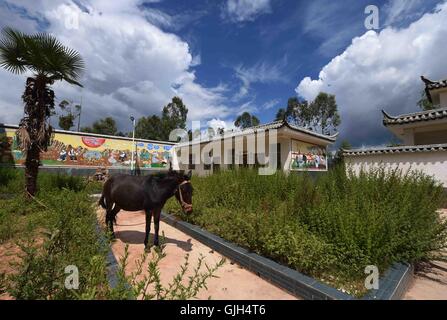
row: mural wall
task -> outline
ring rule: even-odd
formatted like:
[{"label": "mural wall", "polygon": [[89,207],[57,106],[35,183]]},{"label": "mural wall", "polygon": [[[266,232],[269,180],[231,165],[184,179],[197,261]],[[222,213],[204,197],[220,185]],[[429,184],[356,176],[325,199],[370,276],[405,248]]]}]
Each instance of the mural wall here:
[{"label": "mural wall", "polygon": [[327,156],[325,147],[314,145],[300,141],[294,140],[292,138],[291,149],[291,161],[290,170],[301,171],[327,171]]},{"label": "mural wall", "polygon": [[[63,133],[55,133],[53,140],[47,152],[41,153],[41,161],[42,165],[90,166],[100,167],[130,167],[131,163],[132,141],[128,140],[120,139]],[[136,149],[134,146],[134,158],[137,162],[136,165],[141,168],[166,168],[171,156],[170,151],[172,145],[136,140]],[[10,128],[0,128],[0,164],[23,164],[25,160],[25,156],[19,149],[15,133],[16,129]]]}]

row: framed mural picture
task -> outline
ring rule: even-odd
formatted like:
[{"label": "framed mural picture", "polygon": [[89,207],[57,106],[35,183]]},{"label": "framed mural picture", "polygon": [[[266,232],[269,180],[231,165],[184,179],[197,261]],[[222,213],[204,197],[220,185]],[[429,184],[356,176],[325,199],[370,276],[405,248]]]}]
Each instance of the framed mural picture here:
[{"label": "framed mural picture", "polygon": [[[141,167],[148,168],[167,168],[171,157],[170,152],[172,145],[158,141],[136,140],[134,144],[130,138],[117,137],[96,135],[97,134],[59,132],[56,130],[51,144],[46,152],[42,152],[40,161],[43,166],[85,166],[123,168],[130,168],[132,156],[132,149],[135,153],[136,164]],[[12,126],[4,127],[0,126],[0,165],[23,165],[25,161],[25,157],[18,147],[16,136],[17,126]]]},{"label": "framed mural picture", "polygon": [[327,162],[327,153],[325,147],[304,142],[292,139],[291,142],[291,156],[290,171],[328,171]]}]

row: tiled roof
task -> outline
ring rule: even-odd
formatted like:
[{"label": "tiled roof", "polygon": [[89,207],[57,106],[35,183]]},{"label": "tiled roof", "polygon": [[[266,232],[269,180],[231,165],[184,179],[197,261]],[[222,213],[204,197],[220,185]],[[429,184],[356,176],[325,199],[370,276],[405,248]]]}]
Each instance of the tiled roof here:
[{"label": "tiled roof", "polygon": [[433,145],[425,145],[407,146],[389,147],[377,148],[363,149],[359,149],[343,150],[343,155],[353,156],[385,154],[413,153],[422,152],[428,152],[447,151],[447,144],[437,144]]},{"label": "tiled roof", "polygon": [[422,81],[424,82],[426,87],[425,90],[426,95],[428,99],[431,103],[433,103],[431,93],[430,91],[433,90],[447,87],[447,78],[446,80],[434,81],[428,79],[423,76],[421,76]]},{"label": "tiled roof", "polygon": [[432,81],[428,79],[423,76],[421,76],[422,81],[426,84],[426,88],[430,90],[432,90],[447,87],[447,79],[438,81]]},{"label": "tiled roof", "polygon": [[225,136],[219,135],[214,136],[210,139],[203,139],[196,141],[187,142],[179,143],[178,146],[185,146],[191,144],[202,143],[219,140],[223,138],[226,138],[238,136],[251,133],[255,133],[259,130],[263,130],[278,129],[283,127],[287,127],[294,131],[298,131],[322,139],[332,142],[336,141],[338,133],[330,136],[318,133],[308,129],[293,125],[283,120],[272,122],[265,124],[256,126],[233,132],[226,132]]},{"label": "tiled roof", "polygon": [[392,125],[398,125],[412,123],[420,121],[427,121],[440,119],[447,118],[447,108],[441,108],[425,111],[413,113],[396,116],[392,116],[387,113],[382,109],[383,116],[384,114],[383,123],[385,126]]}]

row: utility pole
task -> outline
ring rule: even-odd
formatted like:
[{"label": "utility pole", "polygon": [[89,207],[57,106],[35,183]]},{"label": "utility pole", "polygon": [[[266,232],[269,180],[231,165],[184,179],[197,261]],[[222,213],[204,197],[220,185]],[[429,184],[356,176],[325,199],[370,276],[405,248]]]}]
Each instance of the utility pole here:
[{"label": "utility pole", "polygon": [[80,106],[79,110],[78,119],[78,124],[77,131],[80,132],[80,123],[81,119],[82,105],[82,93],[81,96],[81,101],[79,106]]},{"label": "utility pole", "polygon": [[134,167],[135,169],[134,160],[135,142],[135,119],[132,115],[130,118],[131,122],[132,120],[133,129],[132,140],[131,157],[131,175],[134,175]]}]

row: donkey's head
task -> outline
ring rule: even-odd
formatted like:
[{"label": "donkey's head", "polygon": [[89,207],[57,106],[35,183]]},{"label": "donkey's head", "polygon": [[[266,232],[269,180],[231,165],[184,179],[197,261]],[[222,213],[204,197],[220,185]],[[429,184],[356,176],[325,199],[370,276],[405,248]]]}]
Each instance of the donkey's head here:
[{"label": "donkey's head", "polygon": [[174,194],[177,200],[182,207],[183,211],[188,214],[192,213],[192,202],[193,188],[190,180],[191,180],[192,173],[190,170],[186,175],[183,170],[179,172],[172,170],[172,166],[169,171],[169,174],[175,176],[177,180],[177,187]]}]

